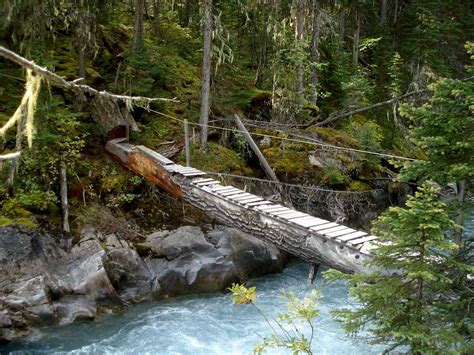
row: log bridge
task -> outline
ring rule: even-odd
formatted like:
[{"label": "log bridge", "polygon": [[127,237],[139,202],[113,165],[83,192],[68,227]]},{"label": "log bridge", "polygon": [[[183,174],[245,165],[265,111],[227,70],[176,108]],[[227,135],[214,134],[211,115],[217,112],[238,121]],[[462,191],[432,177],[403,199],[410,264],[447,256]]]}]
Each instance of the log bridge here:
[{"label": "log bridge", "polygon": [[206,173],[194,168],[181,166],[145,146],[133,146],[124,138],[110,140],[106,145],[106,151],[123,166],[157,185],[176,198],[184,200],[203,211],[220,223],[237,228],[274,245],[278,248],[285,251],[314,265],[323,264],[346,273],[363,273],[369,270],[365,262],[372,258],[370,250],[378,246],[378,238],[362,231],[358,231],[337,223],[315,217],[280,205],[232,186],[223,186],[221,182],[208,177]]}]

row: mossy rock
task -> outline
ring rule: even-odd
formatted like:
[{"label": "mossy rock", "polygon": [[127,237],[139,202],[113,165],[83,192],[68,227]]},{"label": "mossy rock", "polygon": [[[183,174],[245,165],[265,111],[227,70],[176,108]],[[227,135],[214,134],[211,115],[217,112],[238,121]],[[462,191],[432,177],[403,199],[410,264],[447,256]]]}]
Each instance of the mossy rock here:
[{"label": "mossy rock", "polygon": [[326,142],[330,144],[338,146],[354,148],[358,147],[358,142],[353,138],[346,134],[345,132],[331,128],[323,127],[312,126],[306,129],[309,132],[315,133]]},{"label": "mossy rock", "polygon": [[290,176],[294,176],[313,170],[309,162],[308,158],[308,154],[306,150],[301,150],[293,149],[285,145],[285,149],[281,149],[278,147],[273,147],[265,149],[263,152],[276,174],[282,174]]},{"label": "mossy rock", "polygon": [[9,226],[15,224],[20,224],[25,226],[29,228],[37,228],[37,225],[30,219],[25,217],[13,218],[0,217],[0,227],[4,227]]},{"label": "mossy rock", "polygon": [[371,189],[371,186],[368,184],[359,180],[352,180],[349,184],[349,185],[348,189],[351,191],[366,191]]},{"label": "mossy rock", "polygon": [[[213,142],[208,142],[207,152],[200,151],[198,144],[193,143],[191,144],[190,151],[190,158],[192,166],[203,171],[229,173],[240,175],[251,175],[252,171],[246,164],[244,160],[234,151],[218,144]],[[185,164],[185,155],[183,150],[178,158],[178,163]]]}]

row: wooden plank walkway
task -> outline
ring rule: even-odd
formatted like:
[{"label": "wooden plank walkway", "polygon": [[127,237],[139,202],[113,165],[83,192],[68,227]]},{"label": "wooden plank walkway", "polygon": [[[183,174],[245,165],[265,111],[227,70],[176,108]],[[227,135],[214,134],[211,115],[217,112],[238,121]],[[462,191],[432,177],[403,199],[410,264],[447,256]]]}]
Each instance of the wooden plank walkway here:
[{"label": "wooden plank walkway", "polygon": [[[107,143],[106,149],[124,165],[130,169],[146,177],[142,171],[137,170],[134,165],[131,169],[123,158],[128,154],[141,154],[155,162],[159,168],[164,170],[165,174],[160,170],[159,176],[169,174],[172,182],[181,189],[183,198],[192,204],[206,212],[221,222],[235,226],[273,243],[278,247],[306,260],[312,262],[320,262],[345,272],[363,272],[367,269],[363,261],[371,258],[370,250],[377,246],[378,238],[362,231],[358,231],[349,227],[288,208],[232,186],[223,186],[221,182],[206,176],[206,173],[194,168],[181,166],[145,147],[132,147],[122,140],[114,140]],[[163,188],[175,193],[174,187],[169,188],[169,181],[165,181]],[[136,166],[136,156],[134,160]]]}]

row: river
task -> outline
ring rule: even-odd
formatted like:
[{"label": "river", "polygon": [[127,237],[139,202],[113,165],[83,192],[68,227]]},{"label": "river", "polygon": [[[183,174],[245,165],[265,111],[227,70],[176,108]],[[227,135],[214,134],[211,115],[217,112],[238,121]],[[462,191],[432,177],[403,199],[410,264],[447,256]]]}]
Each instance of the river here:
[{"label": "river", "polygon": [[[123,314],[104,316],[97,321],[43,329],[35,338],[25,342],[11,344],[0,352],[16,354],[33,353],[118,354],[250,354],[253,348],[263,337],[271,334],[271,330],[263,318],[252,305],[237,306],[233,304],[229,294],[214,294],[210,295],[180,297],[135,306]],[[281,288],[292,292],[301,299],[310,293],[312,289],[320,287],[323,297],[320,307],[321,313],[315,321],[315,334],[313,344],[314,354],[380,354],[383,348],[369,345],[364,341],[348,338],[330,314],[330,310],[347,306],[351,302],[347,288],[343,283],[329,284],[322,279],[320,271],[313,286],[306,285],[306,281],[308,269],[307,264],[296,261],[289,264],[282,274],[271,275],[252,280],[248,284],[257,286],[257,303],[265,314],[274,317],[285,308],[285,301],[279,297]],[[270,349],[268,354],[287,354],[283,351]]]},{"label": "river", "polygon": [[[60,327],[44,328],[31,340],[13,343],[4,348],[0,348],[0,353],[25,354],[55,353],[60,354],[160,354],[250,354],[253,348],[263,337],[271,334],[271,330],[263,318],[254,307],[233,305],[230,294],[213,294],[188,296],[138,305],[121,314],[104,316],[94,322],[87,322]],[[319,307],[321,313],[315,321],[315,335],[312,349],[315,354],[326,354],[335,355],[380,354],[384,347],[369,345],[364,341],[347,337],[329,312],[334,309],[351,306],[353,302],[349,296],[347,286],[342,282],[331,284],[326,283],[321,275],[322,267],[318,272],[315,284],[311,286],[306,285],[308,266],[304,262],[295,261],[290,263],[283,273],[271,275],[252,280],[248,283],[257,287],[257,303],[266,315],[273,317],[285,309],[285,301],[279,297],[281,288],[292,292],[300,299],[316,288],[320,288],[322,293],[322,301]],[[471,212],[465,224],[467,234],[474,232],[474,212]],[[287,354],[283,351],[270,349],[268,354]]]}]

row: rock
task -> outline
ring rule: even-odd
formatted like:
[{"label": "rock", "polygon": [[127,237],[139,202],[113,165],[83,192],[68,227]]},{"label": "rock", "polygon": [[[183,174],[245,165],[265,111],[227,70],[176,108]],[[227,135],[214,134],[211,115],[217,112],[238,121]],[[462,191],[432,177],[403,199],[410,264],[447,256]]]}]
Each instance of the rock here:
[{"label": "rock", "polygon": [[46,232],[32,231],[14,227],[0,228],[0,340],[13,340],[30,333],[35,327],[56,324],[67,324],[80,320],[95,319],[99,314],[123,308],[131,303],[183,294],[216,292],[224,290],[234,283],[243,281],[250,277],[281,271],[285,259],[277,249],[257,239],[233,229],[219,227],[205,235],[199,227],[184,226],[170,232],[164,231],[150,234],[140,246],[145,256],[140,256],[134,246],[113,234],[103,236],[93,229],[85,229],[74,245],[56,239]]},{"label": "rock", "polygon": [[191,252],[205,254],[214,251],[215,247],[205,239],[203,232],[199,227],[186,226],[179,228],[162,239],[158,238],[151,239],[152,236],[146,240],[157,257],[165,257],[170,260],[183,256]]},{"label": "rock", "polygon": [[168,296],[172,296],[196,293],[206,293],[222,291],[234,283],[239,282],[239,277],[234,265],[231,260],[220,257],[216,257],[217,253],[210,256],[200,254],[190,253],[185,256],[168,262],[166,266],[158,271],[156,278],[161,286],[161,290]]},{"label": "rock", "polygon": [[224,255],[230,255],[239,273],[240,277],[246,279],[250,277],[255,277],[273,273],[282,272],[286,259],[285,255],[272,245],[270,245],[250,235],[242,232],[236,229],[229,228],[224,235],[218,242],[217,247]]}]

